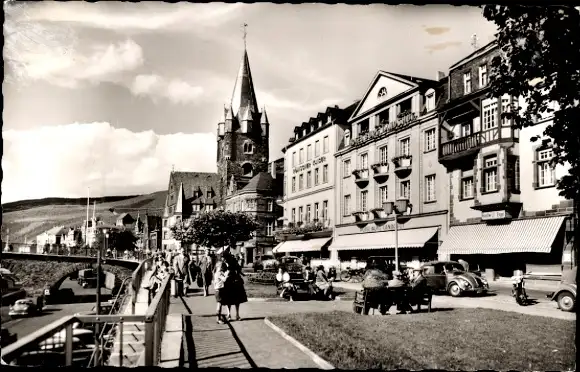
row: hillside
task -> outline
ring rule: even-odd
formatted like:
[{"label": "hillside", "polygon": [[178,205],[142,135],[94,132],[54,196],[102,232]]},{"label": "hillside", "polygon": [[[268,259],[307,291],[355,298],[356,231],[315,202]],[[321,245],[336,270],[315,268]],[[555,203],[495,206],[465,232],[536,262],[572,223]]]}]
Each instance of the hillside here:
[{"label": "hillside", "polygon": [[[34,240],[36,236],[55,226],[81,226],[86,216],[86,199],[47,198],[47,199],[32,200],[3,204],[2,225],[3,239],[8,227],[10,231],[10,242],[24,242],[24,236],[29,241]],[[90,216],[93,212],[93,202],[97,201],[95,214],[108,223],[114,223],[116,216],[108,210],[113,207],[116,213],[128,212],[135,216],[138,212],[142,214],[146,213],[159,215],[163,212],[166,196],[166,191],[159,191],[154,193],[145,195],[124,197],[107,197],[91,199]]]}]

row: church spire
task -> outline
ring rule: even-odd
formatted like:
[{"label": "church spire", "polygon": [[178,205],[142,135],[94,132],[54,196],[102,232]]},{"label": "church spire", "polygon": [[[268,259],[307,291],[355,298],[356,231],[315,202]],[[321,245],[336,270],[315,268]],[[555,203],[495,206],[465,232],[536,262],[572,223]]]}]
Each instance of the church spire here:
[{"label": "church spire", "polygon": [[183,214],[184,210],[184,205],[185,199],[184,192],[183,183],[181,183],[180,186],[174,213],[179,214]]},{"label": "church spire", "polygon": [[244,53],[235,84],[231,102],[231,107],[234,116],[238,116],[242,108],[248,108],[252,114],[258,114],[258,108],[249,62],[249,60],[246,48],[246,30],[247,24],[244,24]]}]

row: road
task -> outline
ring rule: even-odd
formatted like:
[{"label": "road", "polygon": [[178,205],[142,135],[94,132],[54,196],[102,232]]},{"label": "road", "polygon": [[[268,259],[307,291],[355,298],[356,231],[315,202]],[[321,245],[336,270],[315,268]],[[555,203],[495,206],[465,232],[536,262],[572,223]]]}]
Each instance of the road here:
[{"label": "road", "polygon": [[[76,281],[72,281],[67,279],[63,283],[60,288],[72,288],[77,298],[83,300],[92,298],[94,301],[86,302],[81,302],[66,304],[62,304],[48,305],[41,315],[32,317],[12,319],[8,314],[10,308],[6,307],[1,307],[2,323],[2,328],[8,329],[11,333],[15,333],[19,339],[65,316],[72,315],[78,312],[85,311],[90,311],[93,307],[95,303],[94,298],[96,291],[93,287],[85,289],[78,285]],[[110,296],[110,290],[102,288],[100,292],[104,295],[102,301],[106,301]]]},{"label": "road", "polygon": [[[526,292],[529,298],[535,300],[539,302],[550,302],[550,300],[545,296],[552,291],[546,290],[536,290],[526,289]],[[493,286],[493,284],[489,294],[495,293],[499,296],[506,296],[510,297],[512,296],[511,292],[511,288],[502,286]]]}]

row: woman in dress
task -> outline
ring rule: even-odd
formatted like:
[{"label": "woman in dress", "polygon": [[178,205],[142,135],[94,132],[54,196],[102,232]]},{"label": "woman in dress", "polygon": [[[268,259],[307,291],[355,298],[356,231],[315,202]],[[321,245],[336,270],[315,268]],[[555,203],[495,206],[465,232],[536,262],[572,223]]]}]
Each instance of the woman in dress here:
[{"label": "woman in dress", "polygon": [[228,306],[228,312],[231,305],[234,305],[236,312],[236,320],[241,320],[240,313],[240,304],[247,302],[247,296],[245,290],[242,270],[237,261],[234,255],[230,254],[230,248],[225,248],[223,254],[223,260],[227,267],[229,274],[225,284],[226,296],[225,294],[224,304]]}]

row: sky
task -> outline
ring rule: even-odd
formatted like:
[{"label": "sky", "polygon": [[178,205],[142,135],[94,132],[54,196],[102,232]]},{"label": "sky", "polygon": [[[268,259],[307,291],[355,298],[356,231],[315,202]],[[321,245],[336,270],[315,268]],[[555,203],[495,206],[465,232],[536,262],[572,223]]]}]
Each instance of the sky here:
[{"label": "sky", "polygon": [[212,172],[216,170],[216,130],[224,105],[230,101],[244,48],[242,24],[248,24],[246,44],[259,107],[266,107],[270,124],[270,161],[277,159],[296,126],[332,105],[346,106],[361,98],[378,70],[435,79],[438,71],[448,72],[448,67],[473,51],[471,35],[476,34],[480,47],[492,40],[496,27],[483,18],[481,8],[464,6],[432,5],[423,6],[291,4],[203,4],[150,2],[128,3],[112,2],[44,2],[5,6],[6,20],[4,25],[6,73],[3,84],[4,106],[3,115],[2,202],[49,197],[84,197],[89,186],[93,195],[126,195],[147,193],[166,189],[170,170]]}]

